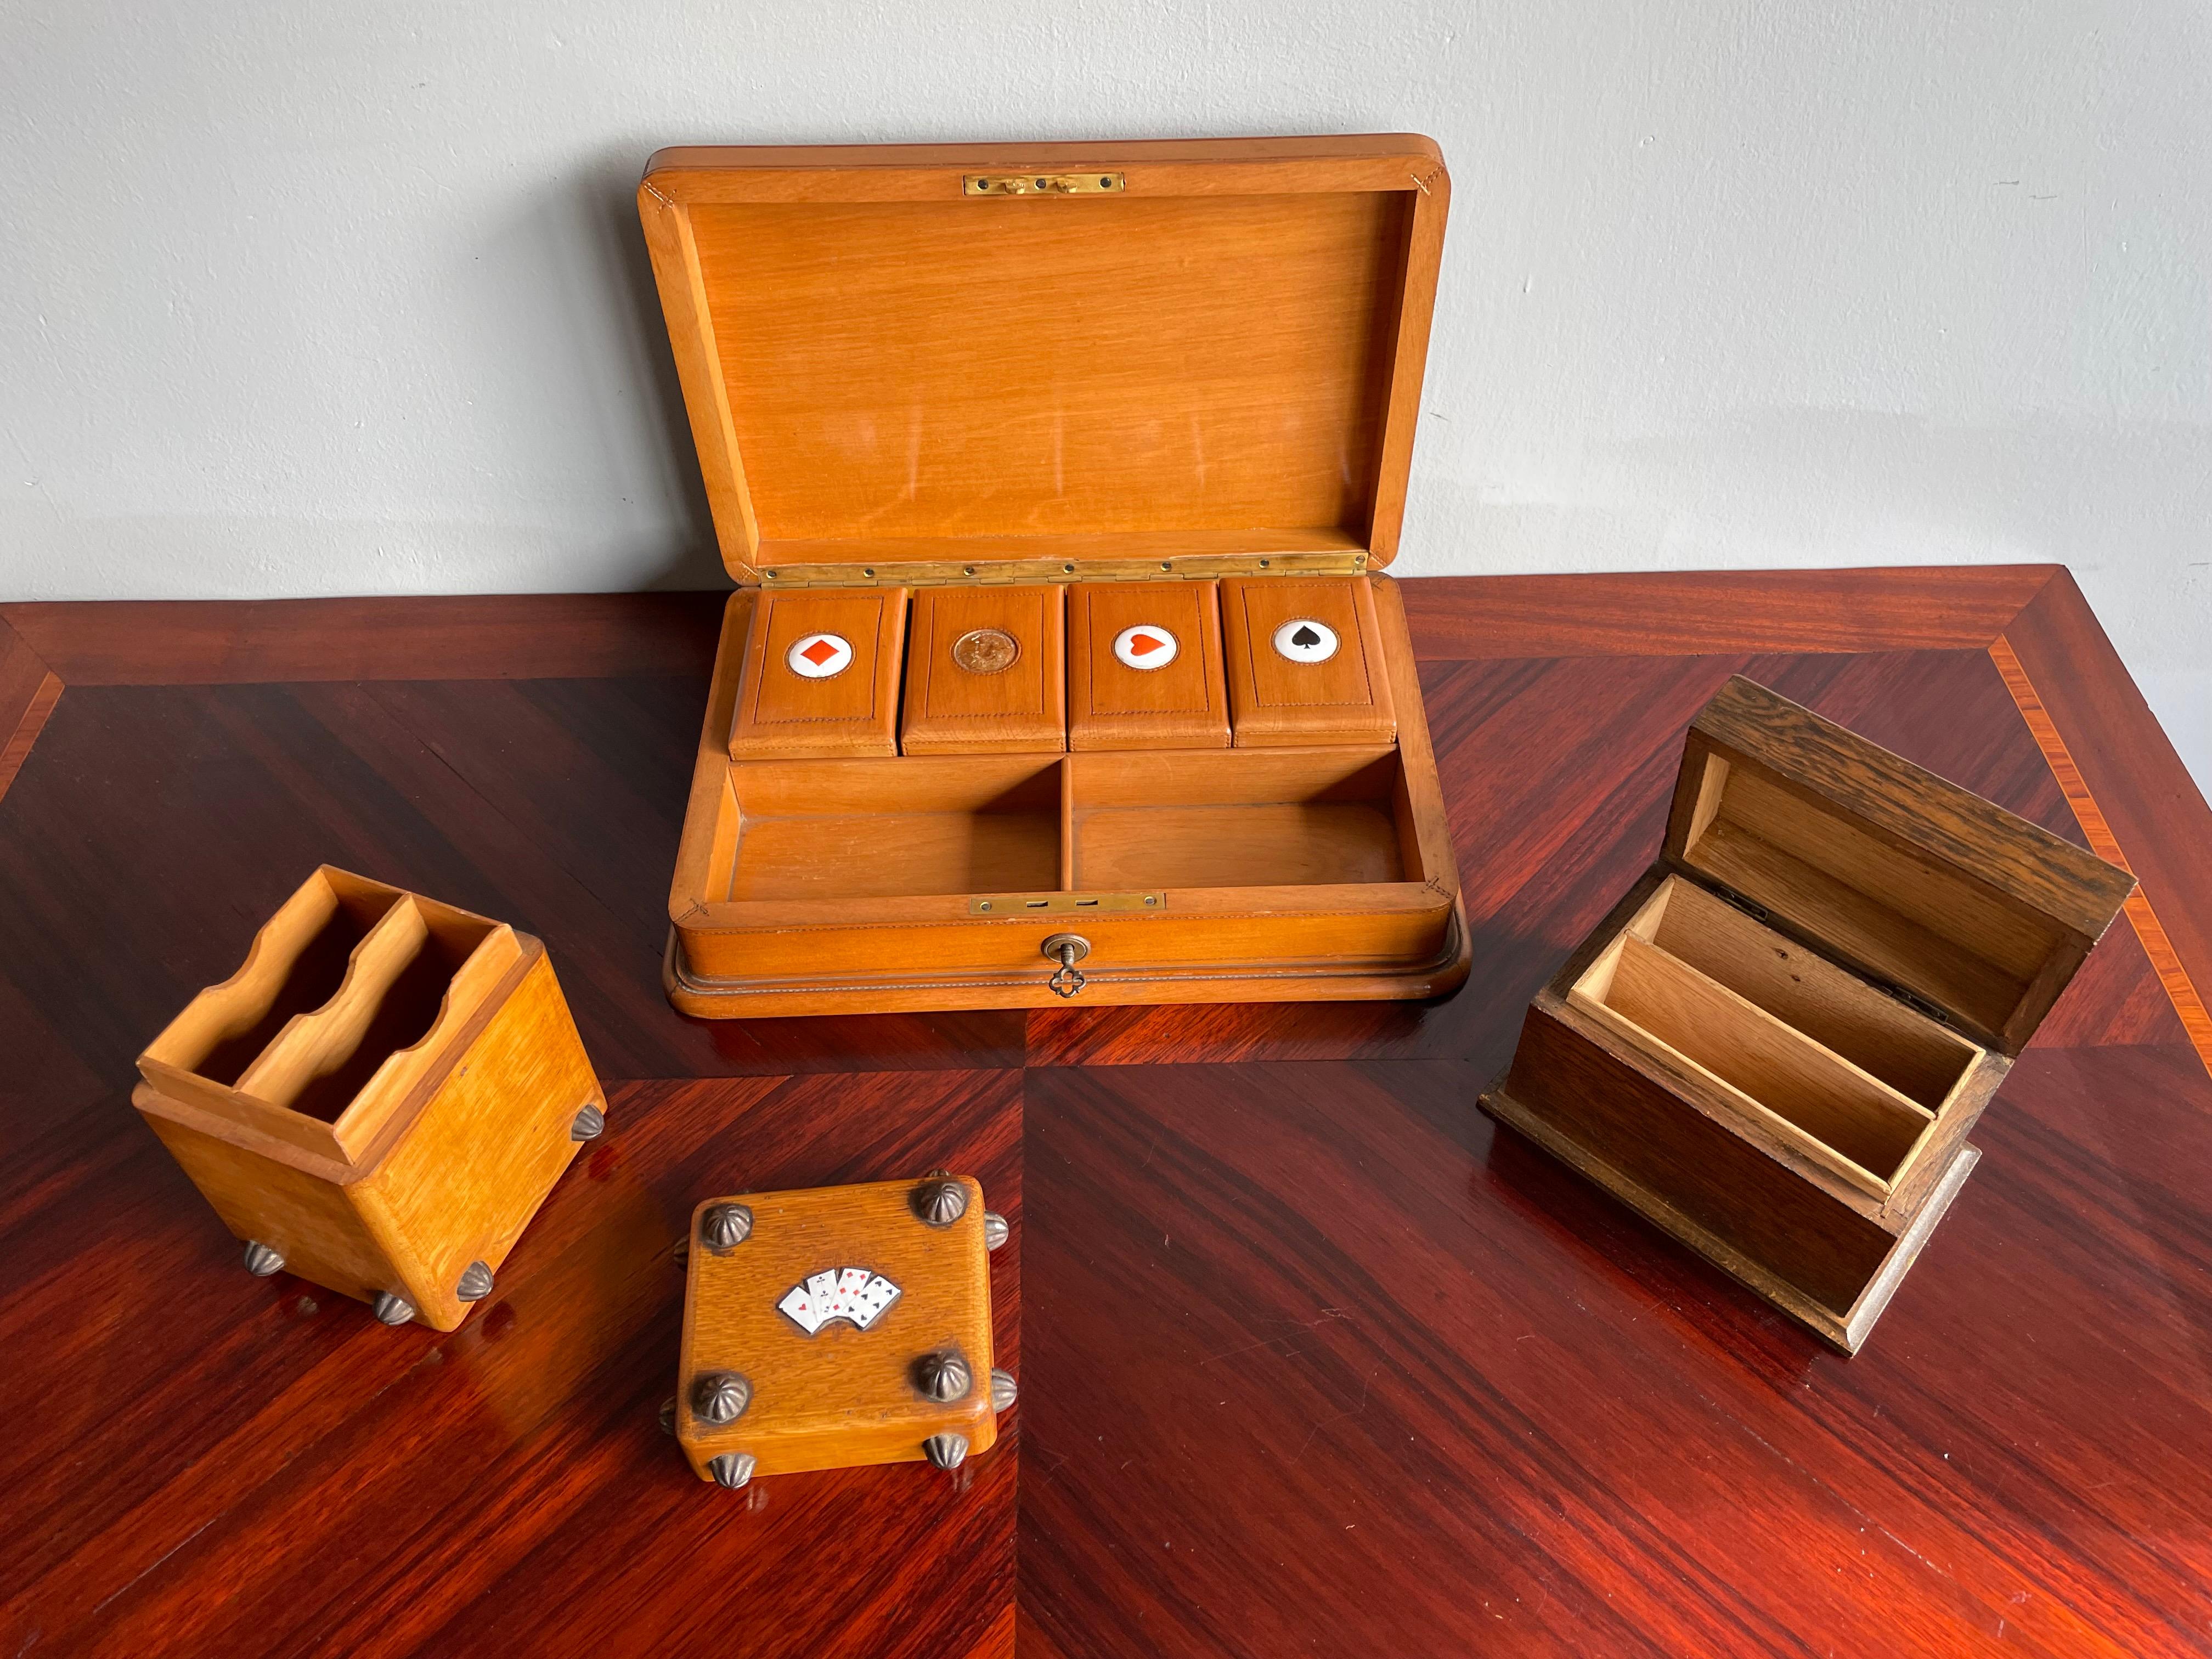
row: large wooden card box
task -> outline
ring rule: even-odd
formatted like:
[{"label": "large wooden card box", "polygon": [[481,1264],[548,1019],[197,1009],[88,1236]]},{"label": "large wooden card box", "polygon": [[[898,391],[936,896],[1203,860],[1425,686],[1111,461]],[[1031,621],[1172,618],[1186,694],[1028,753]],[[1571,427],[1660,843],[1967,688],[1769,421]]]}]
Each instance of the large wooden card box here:
[{"label": "large wooden card box", "polygon": [[371,1304],[380,1320],[453,1330],[493,1287],[493,1276],[581,1144],[602,1132],[605,1103],[541,941],[503,924],[326,866],[315,872],[258,933],[239,972],[198,995],[142,1054],[133,1103],[245,1249],[247,1269],[263,1276],[283,1270]]},{"label": "large wooden card box", "polygon": [[1845,1352],[1859,1347],[1979,1155],[1966,1138],[2016,1056],[2133,890],[2130,875],[1740,677],[1709,703],[1691,727],[1661,857],[1533,1001],[1508,1073],[1481,1104]]},{"label": "large wooden card box", "polygon": [[[725,562],[742,586],[730,602],[671,894],[666,986],[680,1010],[714,1017],[1088,1003],[1427,997],[1455,988],[1468,963],[1458,882],[1401,605],[1381,569],[1396,551],[1449,187],[1434,144],[1392,137],[1193,143],[661,152],[638,197]],[[757,674],[780,672],[760,606],[882,588],[910,594],[898,753],[884,752],[884,697],[845,696],[876,752],[806,742],[804,719],[782,719],[765,749]],[[1120,583],[1203,586],[1203,611],[1171,605],[1139,620],[1183,628],[1191,651],[1222,652],[1216,610],[1339,617],[1344,640],[1324,696],[1300,703],[1296,678],[1271,670],[1242,692],[1210,657],[1189,696],[1104,686],[1097,607],[1061,601]],[[974,629],[1000,630],[1000,681],[963,681],[943,659]],[[788,683],[767,701],[788,714],[805,695]]]}]

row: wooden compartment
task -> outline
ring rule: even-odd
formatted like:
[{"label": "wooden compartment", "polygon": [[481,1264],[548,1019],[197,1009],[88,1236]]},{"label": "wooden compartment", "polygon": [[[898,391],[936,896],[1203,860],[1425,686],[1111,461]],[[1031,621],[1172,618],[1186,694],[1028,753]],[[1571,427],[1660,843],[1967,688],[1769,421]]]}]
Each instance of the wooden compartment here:
[{"label": "wooden compartment", "polygon": [[1532,1002],[1511,1066],[1481,1104],[1847,1352],[1863,1341],[1978,1155],[1966,1139],[2018,1051],[2133,889],[2126,873],[1739,677],[1701,713],[1689,732],[1661,859]]},{"label": "wooden compartment", "polygon": [[[725,563],[740,586],[729,605],[672,886],[665,984],[679,1010],[707,1018],[1099,1003],[1437,996],[1464,979],[1470,950],[1403,607],[1381,570],[1396,553],[1449,183],[1431,143],[1392,136],[1188,143],[665,151],[652,161],[638,200]],[[842,758],[750,746],[759,608],[856,603],[884,588],[909,592],[898,754]],[[1277,614],[1331,618],[1340,649],[1294,675],[1251,668],[1239,723],[1225,595],[1243,629]],[[1181,673],[1108,673],[1113,636],[1139,623],[1176,631]],[[1006,641],[962,664],[960,641],[994,630]]]},{"label": "wooden compartment", "polygon": [[1628,931],[1768,1013],[1930,1113],[1938,1110],[1954,1096],[1983,1051],[1978,1046],[1753,917],[1692,880],[1669,876],[1631,925]]},{"label": "wooden compartment", "polygon": [[1074,758],[1070,762],[1073,886],[1080,889],[1218,888],[1351,886],[1421,880],[1419,854],[1409,817],[1400,817],[1403,779],[1396,750],[1289,750],[1238,758],[1172,753]]},{"label": "wooden compartment", "polygon": [[313,874],[258,934],[239,973],[200,994],[142,1054],[134,1103],[257,1261],[275,1258],[296,1275],[380,1305],[380,1316],[453,1329],[473,1299],[461,1275],[480,1264],[485,1285],[582,1137],[598,1132],[605,1105],[541,944],[503,924],[325,866]]},{"label": "wooden compartment", "polygon": [[1863,1189],[1886,1197],[1935,1122],[1935,1113],[1902,1096],[1769,1012],[1631,933],[1616,942],[1570,992],[1571,1004],[1613,1023],[1632,1038],[1698,1068],[1723,1100]]},{"label": "wooden compartment", "polygon": [[738,835],[725,898],[738,901],[857,900],[1059,886],[1060,872],[1062,763],[1050,757],[949,757],[897,764],[828,762],[765,763],[738,769],[731,775]]}]

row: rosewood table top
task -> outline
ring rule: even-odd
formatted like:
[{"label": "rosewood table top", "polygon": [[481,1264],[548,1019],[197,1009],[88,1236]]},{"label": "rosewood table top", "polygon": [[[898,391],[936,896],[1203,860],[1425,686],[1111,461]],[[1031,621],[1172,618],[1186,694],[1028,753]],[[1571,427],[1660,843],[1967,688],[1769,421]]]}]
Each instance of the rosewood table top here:
[{"label": "rosewood table top", "polygon": [[[2167,1655],[2212,1646],[2212,817],[2066,573],[2039,568],[1417,580],[1404,584],[1475,939],[1471,981],[1446,1003],[1039,1011],[705,1025],[674,1015],[659,985],[666,894],[720,600],[706,595],[0,607],[0,1654],[416,1655]],[[2027,1051],[1975,1135],[1984,1158],[1864,1352],[1843,1359],[1476,1110],[1534,993],[1655,854],[1686,724],[1739,671],[2136,872],[2142,889]],[[383,1328],[344,1297],[239,1269],[236,1246],[127,1103],[137,1051],[198,988],[231,972],[256,924],[322,860],[425,891],[544,938],[611,1098],[608,1133],[576,1161],[463,1329]],[[703,1487],[656,1424],[675,1375],[683,1279],[669,1253],[701,1194],[904,1176],[941,1164],[977,1175],[1013,1238],[994,1259],[998,1347],[1022,1389],[999,1446],[949,1477],[909,1464]]]}]

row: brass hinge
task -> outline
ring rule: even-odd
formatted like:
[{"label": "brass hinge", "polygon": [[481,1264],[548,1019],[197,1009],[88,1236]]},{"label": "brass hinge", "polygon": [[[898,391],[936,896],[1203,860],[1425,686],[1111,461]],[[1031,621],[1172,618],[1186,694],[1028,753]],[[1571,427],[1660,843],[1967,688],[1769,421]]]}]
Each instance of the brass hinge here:
[{"label": "brass hinge", "polygon": [[1007,173],[963,176],[963,194],[970,197],[1006,197],[1039,195],[1094,195],[1125,192],[1127,187],[1124,175],[1120,173]]},{"label": "brass hinge", "polygon": [[[1901,985],[1853,969],[1856,977],[1887,996],[1939,1024],[1950,1027],[1953,1022],[1942,1008]],[[1732,888],[1708,877],[1703,883],[1711,893],[1759,922],[1771,925],[1771,911]]]},{"label": "brass hinge", "polygon": [[1062,914],[1158,910],[1164,908],[1164,893],[1154,892],[1091,893],[1060,892],[1000,895],[973,898],[969,915],[1012,918]]},{"label": "brass hinge", "polygon": [[1924,1017],[1948,1028],[1953,1023],[1943,1009],[1901,985],[1870,977],[1868,981],[1883,994]]},{"label": "brass hinge", "polygon": [[1343,552],[1195,556],[1182,559],[1086,561],[1036,560],[889,562],[878,565],[828,564],[782,564],[760,571],[763,587],[778,589],[821,587],[994,586],[1216,579],[1225,576],[1297,575],[1357,575],[1367,572],[1367,553]]},{"label": "brass hinge", "polygon": [[1729,905],[1760,922],[1765,923],[1771,921],[1770,910],[1725,884],[1712,881],[1709,889]]}]

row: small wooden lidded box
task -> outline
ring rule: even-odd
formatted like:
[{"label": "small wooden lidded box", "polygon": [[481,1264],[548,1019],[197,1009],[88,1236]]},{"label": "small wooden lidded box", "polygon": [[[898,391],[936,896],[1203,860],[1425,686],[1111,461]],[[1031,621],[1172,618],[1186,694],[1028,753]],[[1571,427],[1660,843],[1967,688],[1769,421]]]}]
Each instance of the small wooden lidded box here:
[{"label": "small wooden lidded box", "polygon": [[732,758],[802,755],[896,756],[899,673],[909,600],[904,587],[792,592],[766,595],[755,605],[745,643],[742,693],[732,716],[728,747]]},{"label": "small wooden lidded box", "polygon": [[243,967],[229,980],[200,993],[141,1055],[133,1103],[246,1249],[246,1267],[259,1276],[283,1270],[372,1304],[380,1320],[453,1330],[491,1289],[494,1274],[581,1142],[601,1133],[605,1103],[541,942],[511,927],[326,866],[314,872],[256,936]]},{"label": "small wooden lidded box", "polygon": [[1269,582],[1232,580],[1222,584],[1224,641],[1234,743],[1238,748],[1285,746],[1328,742],[1391,743],[1397,731],[1382,638],[1370,586],[1364,581],[1292,580]]},{"label": "small wooden lidded box", "polygon": [[[741,586],[729,603],[672,887],[665,983],[678,1008],[705,1018],[1108,1003],[1434,997],[1458,986],[1469,961],[1459,884],[1401,603],[1382,569],[1396,554],[1449,190],[1441,156],[1426,138],[1391,136],[1162,143],[665,150],[653,158],[637,198],[726,566]],[[827,610],[888,592],[910,595],[902,665],[865,614],[843,629]],[[834,635],[804,669],[788,653],[816,632]]]},{"label": "small wooden lidded box", "polygon": [[2017,1055],[2134,889],[2128,873],[1739,676],[1716,696],[1691,726],[1661,857],[1532,1003],[1510,1069],[1480,1103],[1845,1352],[1859,1347],[1979,1155],[1965,1139]]},{"label": "small wooden lidded box", "polygon": [[1229,747],[1230,732],[1217,582],[1194,579],[1182,582],[1079,583],[1069,588],[1069,741],[1072,751]]},{"label": "small wooden lidded box", "polygon": [[715,1198],[694,1212],[674,1428],[689,1462],[702,1479],[737,1489],[755,1476],[923,1459],[948,1470],[995,1443],[997,1414],[1014,1403],[1015,1379],[994,1367],[988,1251],[1005,1241],[1006,1223],[986,1211],[976,1183],[939,1171],[922,1180]]},{"label": "small wooden lidded box", "polygon": [[1062,589],[1054,586],[1030,585],[1007,587],[942,586],[924,588],[916,595],[901,746],[905,755],[998,752],[1056,752],[1066,749],[1064,651],[1065,609]]}]

